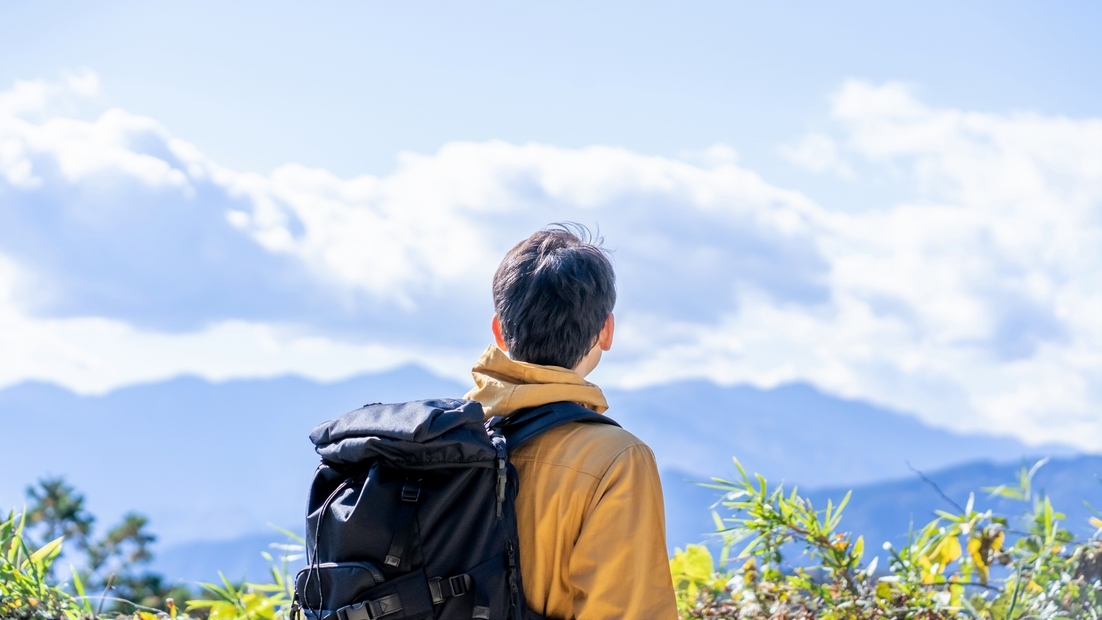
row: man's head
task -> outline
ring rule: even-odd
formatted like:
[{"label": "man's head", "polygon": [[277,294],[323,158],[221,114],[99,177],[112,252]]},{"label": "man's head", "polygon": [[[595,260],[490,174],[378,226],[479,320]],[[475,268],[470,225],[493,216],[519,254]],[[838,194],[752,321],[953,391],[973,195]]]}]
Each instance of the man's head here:
[{"label": "man's head", "polygon": [[534,234],[514,247],[506,256],[495,273],[493,287],[495,309],[494,330],[499,345],[518,361],[576,369],[584,375],[595,366],[601,351],[611,347],[613,326],[612,311],[616,299],[614,270],[598,240],[592,241],[588,230],[578,225],[555,225]]}]

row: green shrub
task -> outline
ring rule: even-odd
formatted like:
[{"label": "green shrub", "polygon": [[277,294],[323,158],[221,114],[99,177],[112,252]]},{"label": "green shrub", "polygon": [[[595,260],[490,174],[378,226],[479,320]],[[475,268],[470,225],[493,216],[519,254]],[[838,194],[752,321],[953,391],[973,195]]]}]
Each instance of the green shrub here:
[{"label": "green shrub", "polygon": [[[739,549],[732,560],[739,568],[715,571],[709,551],[700,545],[676,552],[671,564],[683,619],[922,619],[981,618],[994,620],[1084,618],[1102,618],[1102,540],[1097,536],[1079,542],[1059,524],[1063,517],[1046,498],[1033,497],[1031,482],[1036,469],[1023,470],[1017,485],[998,487],[987,491],[1027,502],[1023,529],[1012,529],[1008,517],[974,510],[974,496],[956,512],[939,511],[936,519],[910,536],[908,544],[898,550],[885,543],[890,559],[885,571],[877,573],[877,559],[863,565],[864,540],[838,530],[848,495],[836,506],[830,502],[820,511],[794,489],[786,494],[780,485],[772,489],[761,475],[750,477],[736,460],[741,479],[735,482],[716,479],[710,486],[726,492],[722,504],[731,514],[716,519],[725,544],[720,564],[728,567],[730,549]],[[800,548],[807,558],[804,566],[786,567],[783,553]],[[992,579],[992,567],[1005,566],[1006,577]],[[1102,520],[1091,518],[1092,525],[1102,529]]]},{"label": "green shrub", "polygon": [[294,584],[290,574],[290,561],[305,550],[304,540],[290,531],[279,529],[293,542],[283,545],[274,545],[284,552],[278,561],[266,551],[263,555],[269,562],[272,582],[267,584],[246,583],[239,585],[232,584],[220,573],[222,584],[200,584],[211,598],[187,601],[188,610],[206,612],[209,620],[278,620],[290,618],[294,595]]},{"label": "green shrub", "polygon": [[57,538],[34,550],[27,544],[25,536],[25,513],[18,516],[12,511],[0,526],[0,618],[11,619],[51,618],[61,617],[64,612],[69,609],[72,598],[60,588],[49,583],[48,578],[52,563],[61,551],[62,537]]},{"label": "green shrub", "polygon": [[[80,572],[71,570],[71,583],[57,583],[52,577],[54,563],[61,553],[63,537],[58,537],[35,549],[29,544],[26,529],[28,511],[17,515],[13,510],[0,525],[0,617],[4,620],[93,620],[101,618],[140,620],[274,620],[288,618],[293,594],[287,552],[301,549],[301,539],[288,532],[300,544],[280,546],[285,552],[278,562],[268,553],[264,554],[271,564],[272,584],[232,584],[223,577],[223,585],[199,584],[211,597],[186,602],[189,615],[181,614],[173,598],[166,598],[158,602],[159,609],[115,597],[87,596]],[[106,601],[124,603],[104,612],[102,604]]]}]

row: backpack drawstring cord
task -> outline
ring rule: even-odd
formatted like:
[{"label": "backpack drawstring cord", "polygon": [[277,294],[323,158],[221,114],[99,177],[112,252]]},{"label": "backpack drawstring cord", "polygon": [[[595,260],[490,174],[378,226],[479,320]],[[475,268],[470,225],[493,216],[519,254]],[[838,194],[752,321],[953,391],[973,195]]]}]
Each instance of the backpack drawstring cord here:
[{"label": "backpack drawstring cord", "polygon": [[[318,523],[314,533],[313,558],[310,562],[306,580],[303,587],[304,595],[307,590],[312,576],[316,570],[319,592],[319,608],[316,615],[320,620],[322,613],[325,609],[324,604],[324,589],[322,583],[320,569],[320,564],[318,561],[318,546],[321,527],[324,520],[325,514],[328,508],[340,491],[347,487],[349,483],[353,478],[347,478],[339,485],[334,490],[323,503],[319,513]],[[313,612],[313,608],[309,606],[308,600],[302,602]]]}]

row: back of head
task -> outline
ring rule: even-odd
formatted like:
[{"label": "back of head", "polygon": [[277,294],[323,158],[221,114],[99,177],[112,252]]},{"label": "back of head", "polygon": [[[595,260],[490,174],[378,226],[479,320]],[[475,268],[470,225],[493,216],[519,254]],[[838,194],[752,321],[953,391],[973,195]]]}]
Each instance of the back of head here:
[{"label": "back of head", "polygon": [[515,360],[537,364],[574,368],[595,344],[599,334],[614,306],[616,297],[614,270],[598,239],[593,239],[588,230],[579,225],[555,225],[534,234],[514,247],[506,256],[495,273],[493,287],[495,309],[510,356]]}]

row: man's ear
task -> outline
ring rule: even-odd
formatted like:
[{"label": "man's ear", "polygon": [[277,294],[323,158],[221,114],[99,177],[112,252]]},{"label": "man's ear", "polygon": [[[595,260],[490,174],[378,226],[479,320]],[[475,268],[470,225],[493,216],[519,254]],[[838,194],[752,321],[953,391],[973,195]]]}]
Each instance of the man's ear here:
[{"label": "man's ear", "polygon": [[508,352],[508,348],[503,337],[500,320],[496,314],[492,317],[491,328],[494,335],[497,346],[504,352]]},{"label": "man's ear", "polygon": [[609,351],[612,347],[615,325],[614,315],[610,312],[599,334],[597,343],[602,351]]}]

